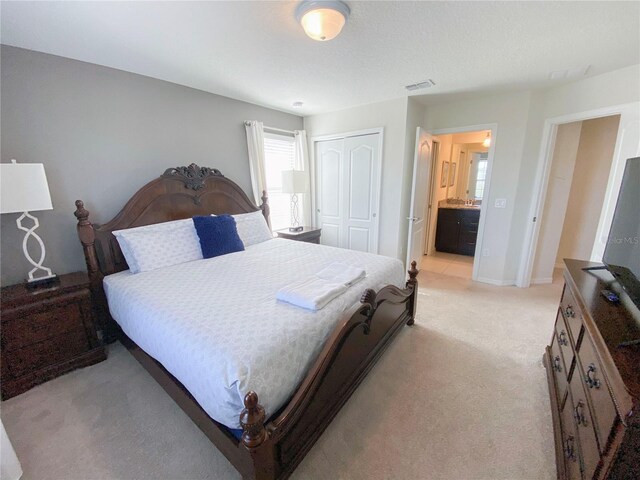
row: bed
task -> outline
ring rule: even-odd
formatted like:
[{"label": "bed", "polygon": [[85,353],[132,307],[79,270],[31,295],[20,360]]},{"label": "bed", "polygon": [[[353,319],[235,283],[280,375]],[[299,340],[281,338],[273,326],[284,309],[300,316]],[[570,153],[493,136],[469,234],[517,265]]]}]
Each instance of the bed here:
[{"label": "bed", "polygon": [[[269,209],[265,193],[261,207],[255,206],[238,186],[215,169],[193,165],[171,168],[139,190],[113,220],[101,226],[93,225],[82,201],[76,201],[77,230],[84,250],[100,327],[107,342],[118,338],[154,377],[246,479],[287,479],[402,326],[413,323],[417,287],[415,261],[406,280],[399,261],[380,256],[275,238],[248,247],[243,251],[132,275],[113,232],[122,229],[211,214],[239,214],[261,211],[268,223]],[[302,276],[309,275],[334,261],[347,261],[363,266],[368,275],[322,309],[313,313],[275,300],[276,289]]]}]

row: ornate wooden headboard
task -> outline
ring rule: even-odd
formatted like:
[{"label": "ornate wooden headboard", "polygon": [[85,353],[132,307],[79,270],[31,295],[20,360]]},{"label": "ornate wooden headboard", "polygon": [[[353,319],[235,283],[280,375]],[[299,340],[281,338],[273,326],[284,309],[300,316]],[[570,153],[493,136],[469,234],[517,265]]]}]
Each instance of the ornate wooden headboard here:
[{"label": "ornate wooden headboard", "polygon": [[106,301],[102,287],[103,276],[124,270],[128,268],[118,243],[112,232],[117,230],[181,219],[190,218],[196,215],[249,213],[260,210],[269,224],[269,210],[266,192],[263,192],[261,207],[256,206],[236,183],[226,178],[219,170],[192,164],[191,165],[167,169],[160,177],[148,183],[135,193],[118,214],[110,221],[100,226],[92,224],[89,220],[89,211],[85,210],[83,200],[77,200],[74,214],[78,220],[77,231],[82,245],[96,303],[106,307]]}]

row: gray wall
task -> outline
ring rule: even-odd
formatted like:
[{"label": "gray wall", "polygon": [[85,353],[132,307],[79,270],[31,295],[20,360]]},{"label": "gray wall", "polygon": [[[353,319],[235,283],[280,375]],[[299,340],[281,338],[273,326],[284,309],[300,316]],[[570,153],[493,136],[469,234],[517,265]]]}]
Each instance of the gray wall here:
[{"label": "gray wall", "polygon": [[[103,223],[111,219],[138,188],[162,173],[168,167],[195,163],[220,169],[224,175],[238,183],[249,194],[250,181],[244,121],[250,119],[261,120],[267,125],[287,129],[302,129],[301,117],[139,75],[64,58],[6,46],[1,46],[1,162],[9,162],[13,157],[19,162],[44,163],[55,210],[34,213],[40,221],[39,233],[47,247],[46,265],[59,274],[86,269],[82,251],[75,231],[74,200],[83,199],[94,223]],[[14,223],[19,214],[3,214],[1,218],[1,284],[7,285],[23,281],[30,267],[21,250],[22,235]]]}]

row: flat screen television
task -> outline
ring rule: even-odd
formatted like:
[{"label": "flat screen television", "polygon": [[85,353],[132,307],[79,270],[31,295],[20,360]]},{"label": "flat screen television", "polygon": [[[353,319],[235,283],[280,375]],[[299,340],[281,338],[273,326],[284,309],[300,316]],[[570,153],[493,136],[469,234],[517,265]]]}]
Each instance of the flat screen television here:
[{"label": "flat screen television", "polygon": [[606,267],[619,282],[636,306],[640,309],[640,157],[627,159],[623,178],[609,234],[603,258],[603,262]]}]

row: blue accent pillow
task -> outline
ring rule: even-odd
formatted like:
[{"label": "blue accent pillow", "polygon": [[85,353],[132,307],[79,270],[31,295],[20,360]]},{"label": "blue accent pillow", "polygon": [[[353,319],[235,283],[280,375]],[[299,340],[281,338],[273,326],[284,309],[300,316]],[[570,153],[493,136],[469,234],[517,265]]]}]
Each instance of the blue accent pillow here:
[{"label": "blue accent pillow", "polygon": [[200,242],[203,258],[210,258],[235,252],[244,250],[244,245],[238,234],[235,219],[229,215],[220,215],[218,216],[197,216],[193,217],[194,225]]}]

